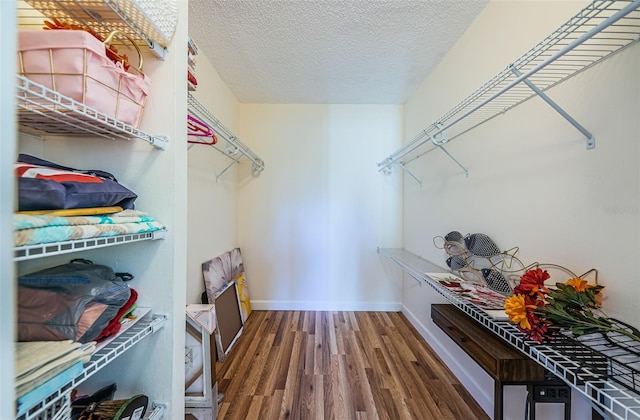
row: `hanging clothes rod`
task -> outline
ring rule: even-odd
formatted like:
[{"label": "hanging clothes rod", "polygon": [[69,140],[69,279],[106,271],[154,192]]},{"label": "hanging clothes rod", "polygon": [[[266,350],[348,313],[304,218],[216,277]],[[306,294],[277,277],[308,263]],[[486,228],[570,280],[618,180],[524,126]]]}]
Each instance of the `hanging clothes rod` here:
[{"label": "hanging clothes rod", "polygon": [[[401,163],[405,165],[409,162],[467,132],[483,123],[550,88],[637,42],[640,38],[640,15],[628,16],[640,8],[640,0],[630,1],[617,1],[595,0],[552,34],[466,98],[437,121],[418,134],[378,164],[378,171],[390,172],[393,166]],[[545,95],[545,100],[587,137],[587,148],[593,148],[595,140],[592,135]],[[434,147],[408,159],[403,160],[430,141]],[[447,130],[464,121],[468,123],[464,125],[460,124],[462,130],[452,135],[446,136]],[[439,135],[449,138],[445,142],[436,139]],[[625,7],[617,8],[621,3],[626,3]],[[537,86],[532,94],[531,86]],[[454,159],[456,163],[462,167],[460,163]]]},{"label": "hanging clothes rod", "polygon": [[264,161],[257,155],[215,117],[194,97],[189,92],[188,97],[188,112],[206,124],[216,132],[226,143],[226,148],[223,154],[234,161],[222,171],[218,176],[219,177],[230,168],[234,164],[239,162],[242,157],[245,157],[252,162],[252,171],[255,175],[264,170]]}]

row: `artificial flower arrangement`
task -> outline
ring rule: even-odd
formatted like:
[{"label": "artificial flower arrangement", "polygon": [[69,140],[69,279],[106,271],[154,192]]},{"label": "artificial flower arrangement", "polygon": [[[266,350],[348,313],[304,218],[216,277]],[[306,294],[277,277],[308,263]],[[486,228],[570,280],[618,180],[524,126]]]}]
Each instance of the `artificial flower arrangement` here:
[{"label": "artificial flower arrangement", "polygon": [[572,278],[564,283],[556,283],[556,289],[549,289],[543,283],[551,277],[547,271],[539,268],[527,270],[521,277],[519,285],[514,288],[514,294],[506,299],[504,307],[509,319],[531,340],[541,343],[552,336],[553,332],[564,329],[572,332],[575,337],[586,334],[615,332],[620,333],[639,342],[640,338],[627,328],[621,327],[619,323],[605,316],[594,313],[601,307],[602,290],[604,286],[588,284],[586,280],[579,278]]}]

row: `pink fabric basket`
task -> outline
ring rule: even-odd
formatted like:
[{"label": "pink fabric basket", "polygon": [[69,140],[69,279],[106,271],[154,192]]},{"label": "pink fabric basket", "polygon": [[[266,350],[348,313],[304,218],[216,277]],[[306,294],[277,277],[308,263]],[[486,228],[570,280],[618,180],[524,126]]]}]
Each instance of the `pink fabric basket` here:
[{"label": "pink fabric basket", "polygon": [[104,44],[86,31],[78,30],[20,30],[18,38],[18,74],[109,116],[135,127],[139,126],[143,109],[150,86],[150,79],[143,74],[134,74],[125,71],[120,63],[116,64],[107,57]]}]

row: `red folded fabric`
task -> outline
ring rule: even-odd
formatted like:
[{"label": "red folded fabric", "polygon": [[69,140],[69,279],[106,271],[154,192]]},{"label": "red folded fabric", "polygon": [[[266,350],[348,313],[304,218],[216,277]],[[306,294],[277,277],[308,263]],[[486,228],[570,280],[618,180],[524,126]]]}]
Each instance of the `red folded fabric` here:
[{"label": "red folded fabric", "polygon": [[124,314],[134,305],[137,300],[138,294],[132,287],[130,290],[131,293],[129,299],[120,309],[116,315],[96,338],[95,341],[97,341],[101,339],[117,333],[120,329],[121,325],[120,321]]}]

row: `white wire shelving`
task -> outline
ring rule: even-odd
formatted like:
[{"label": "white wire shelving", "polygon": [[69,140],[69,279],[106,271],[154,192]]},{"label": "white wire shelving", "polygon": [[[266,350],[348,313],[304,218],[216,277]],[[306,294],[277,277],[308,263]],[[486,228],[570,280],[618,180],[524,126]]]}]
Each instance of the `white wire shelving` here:
[{"label": "white wire shelving", "polygon": [[230,164],[216,176],[216,180],[230,168],[244,157],[252,163],[252,173],[255,175],[259,174],[265,168],[264,161],[247,146],[241,142],[239,138],[210,113],[205,106],[200,103],[194,96],[188,93],[188,112],[205,123],[219,135],[226,143],[226,147],[224,151],[215,146],[214,148],[232,160]]},{"label": "white wire shelving", "polygon": [[406,168],[406,164],[436,149],[440,149],[469,175],[469,170],[444,148],[445,144],[469,131],[535,96],[539,96],[585,136],[587,149],[595,148],[595,137],[548,96],[545,91],[632,45],[640,39],[640,0],[595,0],[554,32],[520,57],[433,123],[377,164],[379,172],[390,173],[395,165],[399,167],[421,184],[420,180]]},{"label": "white wire shelving", "polygon": [[545,344],[528,341],[515,325],[507,321],[494,318],[475,305],[443,287],[435,280],[430,278],[426,273],[444,272],[448,271],[404,249],[390,248],[378,248],[378,253],[394,262],[406,273],[421,284],[425,283],[465,313],[560,378],[590,401],[594,409],[608,418],[623,420],[640,420],[640,343],[631,347],[620,346],[614,341],[603,344],[594,339],[586,342],[560,337]]},{"label": "white wire shelving", "polygon": [[[18,6],[17,13],[21,27],[39,29],[43,27],[43,18],[56,19],[67,24],[90,28],[104,39],[113,31],[122,31],[140,47],[148,48],[157,58],[164,59],[168,52],[167,46],[168,29],[168,18],[177,19],[177,11],[172,10],[165,13],[154,13],[153,18],[162,23],[162,28],[159,32],[142,10],[132,7],[132,3],[125,0],[59,0],[55,1],[47,0],[20,0]],[[163,2],[149,5],[155,7],[162,6]]]},{"label": "white wire shelving", "polygon": [[166,230],[158,230],[156,231],[132,234],[128,234],[105,237],[100,237],[85,239],[72,240],[59,242],[20,246],[14,248],[14,261],[22,261],[82,251],[135,242],[162,239],[166,237]]},{"label": "white wire shelving", "polygon": [[[163,328],[168,317],[161,315],[151,315],[151,308],[137,308],[135,313],[138,318],[116,335],[100,343],[97,350],[91,357],[90,361],[85,364],[81,373],[47,397],[26,410],[25,414],[19,416],[16,420],[46,420],[69,419],[71,413],[70,394],[73,389],[98,372],[104,367],[148,336]],[[147,417],[155,419],[160,418],[166,406],[166,404],[154,402],[151,408],[153,412]]]},{"label": "white wire shelving", "polygon": [[18,124],[20,131],[40,136],[51,135],[70,137],[74,135],[79,136],[93,135],[110,139],[123,139],[128,140],[133,138],[142,140],[150,144],[157,149],[164,150],[168,141],[166,136],[152,135],[87,106],[17,74],[17,86],[16,95]]}]

